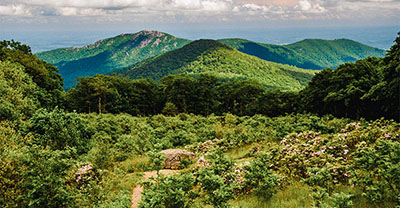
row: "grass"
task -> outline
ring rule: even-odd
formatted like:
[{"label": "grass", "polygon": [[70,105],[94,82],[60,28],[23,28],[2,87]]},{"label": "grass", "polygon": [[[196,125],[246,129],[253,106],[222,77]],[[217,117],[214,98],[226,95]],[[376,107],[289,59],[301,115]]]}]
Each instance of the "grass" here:
[{"label": "grass", "polygon": [[232,207],[237,208],[291,208],[308,207],[312,207],[313,203],[313,200],[311,196],[311,190],[308,186],[303,184],[299,182],[295,182],[279,192],[268,201],[265,201],[253,195],[244,196],[232,201],[231,202]]},{"label": "grass", "polygon": [[248,145],[242,146],[238,148],[232,149],[225,153],[225,155],[228,159],[233,160],[238,160],[246,158],[250,152],[253,147],[257,146],[257,144],[252,144]]},{"label": "grass", "polygon": [[146,156],[136,156],[136,155],[120,163],[119,167],[123,170],[129,173],[147,171],[149,166],[148,163],[148,157]]}]

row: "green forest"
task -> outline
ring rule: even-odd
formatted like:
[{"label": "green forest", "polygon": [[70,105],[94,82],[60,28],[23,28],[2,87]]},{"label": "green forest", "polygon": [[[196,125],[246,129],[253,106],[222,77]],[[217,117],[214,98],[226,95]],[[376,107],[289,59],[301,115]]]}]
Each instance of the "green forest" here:
[{"label": "green forest", "polygon": [[382,57],[386,54],[384,50],[371,47],[349,39],[324,40],[320,39],[306,39],[292,44],[282,45],[264,44],[242,39],[221,39],[219,41],[232,47],[244,53],[255,56],[268,61],[292,65],[302,68],[309,69],[323,69],[328,67],[332,68],[336,68],[341,64],[348,62],[354,62],[357,60],[366,58],[371,56],[376,57]]},{"label": "green forest", "polygon": [[[40,59],[32,53],[30,47],[19,42],[3,40],[0,45],[0,207],[132,207],[132,189],[138,185],[143,187],[142,197],[138,204],[140,208],[168,207],[337,207],[341,208],[354,207],[400,207],[400,31],[394,43],[383,58],[371,57],[341,65],[335,69],[327,68],[301,81],[299,87],[269,86],[257,79],[229,79],[212,73],[184,74],[157,74],[158,79],[134,79],[121,75],[98,75],[78,78],[76,86],[64,92],[63,81],[56,67]],[[174,175],[163,174],[165,156],[160,151],[177,147],[195,153],[196,157],[182,160]],[[150,171],[156,171],[156,175],[149,180],[144,177]],[[163,65],[152,64],[145,66],[158,67]],[[156,57],[143,62],[152,62]],[[210,68],[219,66],[211,63]]]}]

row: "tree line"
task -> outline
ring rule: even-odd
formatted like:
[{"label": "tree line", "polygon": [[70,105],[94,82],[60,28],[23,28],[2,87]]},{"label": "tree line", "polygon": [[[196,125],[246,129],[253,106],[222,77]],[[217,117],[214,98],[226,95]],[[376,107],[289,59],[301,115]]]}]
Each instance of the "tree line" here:
[{"label": "tree line", "polygon": [[89,113],[93,112],[102,113],[128,113],[134,115],[151,115],[163,113],[170,115],[181,113],[191,113],[206,116],[212,114],[232,113],[238,115],[245,115],[264,114],[272,116],[277,116],[287,113],[296,112],[297,106],[298,93],[294,92],[285,92],[277,90],[271,91],[265,90],[263,86],[256,81],[252,80],[243,80],[223,81],[210,74],[202,74],[194,78],[186,74],[170,75],[163,77],[158,84],[150,79],[145,79],[131,80],[125,77],[101,75],[97,75],[91,77],[79,78],[76,87],[69,90],[66,97],[67,109],[71,111],[74,110],[81,113]]}]

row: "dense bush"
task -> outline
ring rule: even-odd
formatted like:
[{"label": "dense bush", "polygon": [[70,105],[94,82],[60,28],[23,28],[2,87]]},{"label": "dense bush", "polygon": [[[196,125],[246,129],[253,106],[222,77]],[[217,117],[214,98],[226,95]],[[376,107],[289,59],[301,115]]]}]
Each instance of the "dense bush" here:
[{"label": "dense bush", "polygon": [[259,197],[264,200],[268,200],[275,194],[276,194],[279,188],[280,177],[272,172],[270,157],[269,155],[263,154],[251,162],[249,166],[245,166],[246,171],[245,178],[246,187],[251,190],[254,189],[254,193]]},{"label": "dense bush", "polygon": [[142,199],[139,205],[139,208],[174,208],[179,207],[183,208],[190,207],[193,203],[194,198],[198,195],[193,189],[193,187],[195,180],[192,174],[185,174],[178,176],[170,176],[158,175],[153,182],[149,181],[141,183],[146,191],[143,194]]},{"label": "dense bush", "polygon": [[79,154],[86,152],[90,149],[88,145],[90,135],[88,133],[85,126],[81,120],[76,113],[64,113],[64,111],[56,108],[55,110],[49,112],[45,109],[38,110],[32,117],[29,121],[26,132],[35,136],[31,143],[40,145],[44,147],[48,146],[53,150],[63,150],[69,148],[75,148]]}]

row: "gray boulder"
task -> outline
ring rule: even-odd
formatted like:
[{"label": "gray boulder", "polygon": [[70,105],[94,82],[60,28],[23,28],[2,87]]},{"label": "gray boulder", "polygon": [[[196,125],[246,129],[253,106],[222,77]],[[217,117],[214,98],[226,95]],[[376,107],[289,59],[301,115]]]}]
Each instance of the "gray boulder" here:
[{"label": "gray boulder", "polygon": [[183,159],[194,159],[196,158],[196,154],[193,153],[182,149],[167,149],[160,152],[166,156],[165,163],[165,168],[174,169],[179,169],[180,164]]}]

